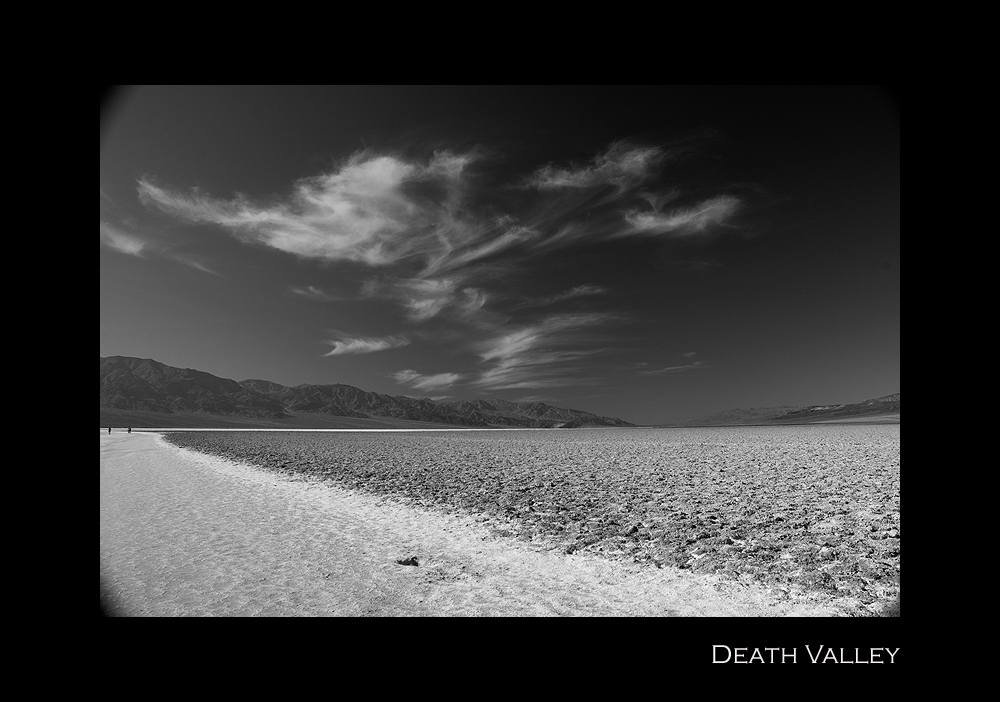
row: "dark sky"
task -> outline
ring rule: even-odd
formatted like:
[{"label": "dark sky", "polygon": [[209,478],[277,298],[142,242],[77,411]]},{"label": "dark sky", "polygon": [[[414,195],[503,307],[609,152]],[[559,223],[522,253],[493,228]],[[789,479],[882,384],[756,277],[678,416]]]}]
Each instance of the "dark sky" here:
[{"label": "dark sky", "polygon": [[386,394],[433,398],[535,400],[643,423],[679,422],[730,408],[855,402],[900,390],[899,267],[899,114],[893,93],[877,87],[197,87],[122,88],[101,104],[101,355],[137,356],[238,380],[260,378],[287,385],[343,383]]}]

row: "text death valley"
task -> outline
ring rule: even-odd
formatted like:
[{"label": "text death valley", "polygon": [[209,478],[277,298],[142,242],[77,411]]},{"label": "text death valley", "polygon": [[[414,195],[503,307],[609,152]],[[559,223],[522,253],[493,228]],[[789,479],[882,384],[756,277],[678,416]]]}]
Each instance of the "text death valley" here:
[{"label": "text death valley", "polygon": [[835,648],[822,645],[814,646],[807,645],[803,647],[805,655],[800,655],[799,647],[786,648],[782,647],[733,647],[725,645],[713,645],[713,663],[795,663],[800,662],[850,664],[893,664],[900,647],[892,648],[873,647],[867,648]]}]

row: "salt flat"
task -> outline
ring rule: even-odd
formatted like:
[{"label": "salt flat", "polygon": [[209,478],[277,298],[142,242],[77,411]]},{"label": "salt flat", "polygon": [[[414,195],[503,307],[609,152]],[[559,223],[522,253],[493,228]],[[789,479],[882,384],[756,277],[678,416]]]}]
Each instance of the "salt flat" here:
[{"label": "salt flat", "polygon": [[[653,568],[612,561],[586,553],[566,555],[507,538],[500,538],[469,515],[439,513],[312,480],[280,475],[168,445],[155,433],[111,434],[101,431],[101,576],[121,614],[140,616],[833,616],[843,611],[820,597],[778,595],[763,586],[670,568]],[[400,565],[411,557],[418,565]]]}]

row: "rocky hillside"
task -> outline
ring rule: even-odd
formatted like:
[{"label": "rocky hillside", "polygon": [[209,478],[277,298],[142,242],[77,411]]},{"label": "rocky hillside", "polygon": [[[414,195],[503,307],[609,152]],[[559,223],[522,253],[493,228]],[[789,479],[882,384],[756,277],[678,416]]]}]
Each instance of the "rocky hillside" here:
[{"label": "rocky hillside", "polygon": [[620,419],[600,416],[577,410],[554,407],[540,403],[518,403],[501,400],[480,400],[449,403],[369,392],[344,384],[285,386],[265,380],[254,379],[238,382],[191,369],[179,369],[148,359],[114,356],[101,359],[101,411],[165,413],[198,413],[223,417],[241,417],[279,420],[312,413],[351,418],[384,418],[475,427],[500,426],[532,427],[633,426]]},{"label": "rocky hillside", "polygon": [[192,369],[179,369],[148,359],[114,356],[100,359],[100,407],[123,410],[170,413],[183,412],[203,412],[220,415],[238,415],[248,417],[282,417],[286,412],[281,403],[265,395],[245,388],[236,382]]}]

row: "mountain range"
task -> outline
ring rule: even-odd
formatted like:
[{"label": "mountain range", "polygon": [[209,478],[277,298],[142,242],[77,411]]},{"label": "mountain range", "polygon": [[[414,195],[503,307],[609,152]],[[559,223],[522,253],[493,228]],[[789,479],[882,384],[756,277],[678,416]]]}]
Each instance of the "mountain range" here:
[{"label": "mountain range", "polygon": [[238,382],[193,369],[176,368],[153,360],[119,356],[100,358],[101,398],[101,426],[170,427],[228,427],[291,428],[460,426],[465,427],[539,427],[562,428],[588,426],[635,426],[623,420],[534,402],[512,402],[498,399],[445,402],[369,392],[344,384],[284,386],[267,380],[251,379]]},{"label": "mountain range", "polygon": [[895,393],[857,403],[846,404],[800,406],[785,406],[764,408],[734,409],[717,413],[689,423],[692,426],[713,426],[775,424],[797,424],[827,422],[876,421],[899,422],[900,405],[900,393]]},{"label": "mountain range", "polygon": [[[236,428],[380,428],[497,427],[566,428],[588,426],[636,426],[624,420],[535,402],[513,402],[497,399],[446,402],[369,392],[344,384],[284,386],[267,380],[251,379],[238,382],[193,369],[176,368],[150,359],[114,356],[100,358],[101,395],[100,400],[101,426]],[[714,426],[796,424],[863,421],[899,422],[899,392],[853,404],[790,406],[725,410],[685,424],[684,426]]]}]

